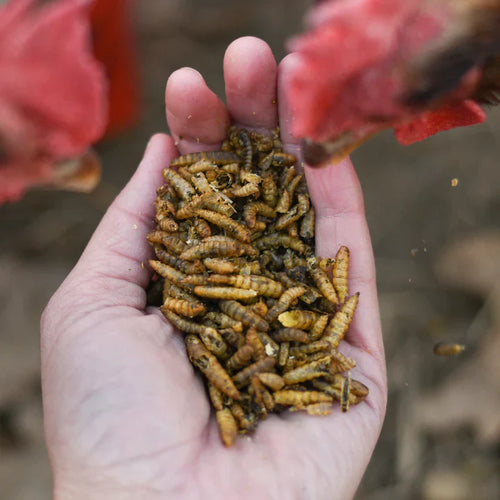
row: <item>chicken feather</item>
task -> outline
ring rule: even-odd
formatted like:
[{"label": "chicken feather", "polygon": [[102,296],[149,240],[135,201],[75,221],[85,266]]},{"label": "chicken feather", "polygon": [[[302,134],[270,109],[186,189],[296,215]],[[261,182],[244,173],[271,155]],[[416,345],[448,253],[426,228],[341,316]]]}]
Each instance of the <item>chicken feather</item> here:
[{"label": "chicken feather", "polygon": [[486,118],[480,104],[497,104],[500,84],[500,0],[328,0],[316,3],[308,18],[309,31],[291,41],[290,48],[296,52],[296,63],[292,69],[287,94],[295,103],[296,117],[292,133],[305,139],[305,159],[310,164],[321,163],[328,158],[344,156],[365,139],[386,128],[394,128],[399,143],[410,144],[442,130],[480,123]]}]

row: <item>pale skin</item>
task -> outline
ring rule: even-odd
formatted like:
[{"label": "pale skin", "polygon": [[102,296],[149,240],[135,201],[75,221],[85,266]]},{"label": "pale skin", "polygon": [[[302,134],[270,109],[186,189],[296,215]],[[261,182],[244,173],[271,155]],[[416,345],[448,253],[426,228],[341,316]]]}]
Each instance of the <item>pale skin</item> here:
[{"label": "pale skin", "polygon": [[200,378],[188,361],[180,333],[174,330],[158,311],[146,307],[146,288],[152,273],[147,264],[152,252],[144,237],[153,227],[155,190],[163,183],[161,172],[177,154],[217,148],[231,122],[249,128],[275,128],[279,121],[286,150],[301,157],[299,142],[290,132],[294,104],[286,102],[283,89],[290,67],[295,63],[293,54],[284,59],[278,67],[267,44],[249,36],[231,43],[223,60],[227,105],[210,91],[199,73],[186,67],[171,74],[166,87],[166,114],[172,137],[158,133],[151,140],[135,175],[109,208],[79,261],[47,306],[42,319],[42,375],[46,438],[54,475],[55,499],[160,499],[171,498],[347,499],[353,497],[371,456],[383,422],[387,392],[373,253],[365,216],[361,189],[350,160],[317,171],[304,167],[317,214],[317,255],[332,257],[341,244],[351,248],[350,289],[361,293],[358,311],[340,350],[356,359],[358,366],[351,374],[371,389],[367,399],[344,414],[336,408],[327,418],[295,413],[269,416],[252,436],[238,438],[232,448],[224,448]]}]

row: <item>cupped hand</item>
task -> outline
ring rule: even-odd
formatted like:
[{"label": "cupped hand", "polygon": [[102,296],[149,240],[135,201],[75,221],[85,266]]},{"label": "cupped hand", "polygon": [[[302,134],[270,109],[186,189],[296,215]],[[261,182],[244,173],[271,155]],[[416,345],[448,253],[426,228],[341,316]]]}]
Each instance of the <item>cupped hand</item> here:
[{"label": "cupped hand", "polygon": [[260,40],[248,37],[233,42],[226,51],[224,66],[227,106],[209,90],[199,72],[184,67],[171,75],[166,88],[166,114],[173,138],[162,134],[154,135],[134,176],[108,210],[75,268],[52,298],[42,318],[42,371],[44,412],[47,443],[54,474],[55,498],[88,499],[239,498],[308,499],[348,499],[354,494],[373,451],[384,416],[386,400],[385,369],[372,250],[359,183],[349,160],[321,170],[304,169],[317,216],[316,247],[319,256],[334,256],[341,243],[351,248],[350,289],[361,293],[359,307],[341,350],[356,359],[358,365],[351,374],[371,389],[368,398],[345,414],[336,409],[328,417],[314,417],[300,413],[272,415],[260,423],[254,435],[238,438],[230,449],[223,446],[200,379],[189,363],[181,337],[156,310],[147,309],[145,288],[152,276],[147,264],[152,252],[144,237],[153,228],[155,189],[163,183],[161,172],[177,154],[218,148],[231,122],[247,128],[270,129],[280,124],[284,149],[300,157],[300,143],[288,131],[293,118],[293,103],[287,103],[282,91],[295,56],[289,55],[278,67],[268,46]]}]

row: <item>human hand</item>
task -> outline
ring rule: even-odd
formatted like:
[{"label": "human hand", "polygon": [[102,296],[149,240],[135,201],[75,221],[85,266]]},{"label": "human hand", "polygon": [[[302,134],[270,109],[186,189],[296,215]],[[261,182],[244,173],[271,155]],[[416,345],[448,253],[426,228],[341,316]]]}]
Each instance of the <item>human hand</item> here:
[{"label": "human hand", "polygon": [[337,411],[323,418],[298,413],[269,416],[249,439],[240,437],[230,449],[223,446],[201,381],[187,359],[182,339],[157,311],[146,307],[145,288],[152,274],[145,264],[152,253],[144,237],[153,227],[155,189],[163,183],[161,172],[177,154],[217,148],[231,121],[247,128],[276,128],[279,119],[284,149],[300,157],[300,143],[288,132],[294,109],[284,100],[283,87],[295,57],[291,54],[277,67],[269,47],[259,39],[245,37],[230,44],[224,61],[227,107],[208,89],[198,72],[185,68],[173,73],[166,86],[167,119],[174,139],[162,134],[152,137],[137,172],[108,210],[76,266],[50,301],[42,318],[42,375],[46,438],[55,478],[55,498],[89,499],[224,498],[349,498],[354,494],[373,451],[384,418],[387,391],[373,256],[359,183],[349,160],[317,171],[304,167],[317,217],[316,248],[319,256],[334,256],[341,243],[351,248],[350,289],[360,292],[360,304],[341,351],[358,361],[352,375],[370,388],[368,398],[345,414]]}]

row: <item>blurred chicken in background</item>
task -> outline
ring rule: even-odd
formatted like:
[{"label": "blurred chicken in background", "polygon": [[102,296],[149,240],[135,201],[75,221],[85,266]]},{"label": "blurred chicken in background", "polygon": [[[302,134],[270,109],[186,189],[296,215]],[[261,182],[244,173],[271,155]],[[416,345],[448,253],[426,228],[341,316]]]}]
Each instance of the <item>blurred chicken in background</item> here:
[{"label": "blurred chicken in background", "polygon": [[88,148],[106,133],[113,134],[132,124],[138,115],[138,93],[132,39],[127,16],[127,0],[96,0],[92,2],[81,0],[56,0],[52,2],[38,2],[34,0],[11,0],[0,8],[0,204],[19,199],[28,188],[34,186],[46,186],[90,192],[100,179],[100,162]]},{"label": "blurred chicken in background", "polygon": [[90,14],[94,55],[103,65],[108,81],[108,122],[106,132],[106,137],[117,134],[135,123],[139,119],[140,107],[139,80],[134,35],[131,22],[131,0],[92,0]]},{"label": "blurred chicken in background", "polygon": [[394,128],[398,141],[405,145],[421,140],[440,131],[456,127],[481,123],[486,117],[480,105],[497,103],[500,86],[500,0],[324,0],[316,3],[308,18],[309,31],[291,41],[290,48],[298,53],[288,93],[295,106],[294,134],[306,138],[306,160],[311,164],[319,164],[329,158],[341,158],[374,134],[386,128]]}]

